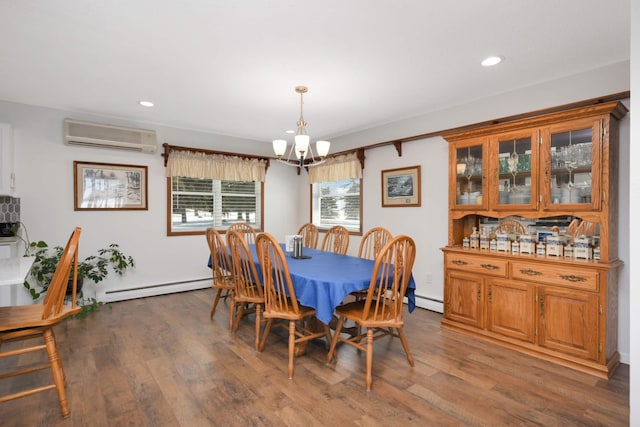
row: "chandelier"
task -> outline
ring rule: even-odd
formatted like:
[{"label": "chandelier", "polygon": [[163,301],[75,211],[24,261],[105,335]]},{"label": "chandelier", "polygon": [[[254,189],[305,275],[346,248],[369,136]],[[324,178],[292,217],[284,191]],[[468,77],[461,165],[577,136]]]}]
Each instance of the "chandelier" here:
[{"label": "chandelier", "polygon": [[318,158],[316,158],[310,145],[310,138],[306,131],[306,122],[303,116],[303,94],[309,90],[306,86],[296,86],[295,91],[300,94],[300,117],[297,123],[297,131],[294,138],[294,142],[289,148],[288,155],[286,159],[284,157],[287,147],[287,141],[282,139],[273,140],[273,148],[278,160],[283,163],[301,168],[307,166],[315,166],[324,162],[330,147],[330,141],[316,141],[316,149]]}]

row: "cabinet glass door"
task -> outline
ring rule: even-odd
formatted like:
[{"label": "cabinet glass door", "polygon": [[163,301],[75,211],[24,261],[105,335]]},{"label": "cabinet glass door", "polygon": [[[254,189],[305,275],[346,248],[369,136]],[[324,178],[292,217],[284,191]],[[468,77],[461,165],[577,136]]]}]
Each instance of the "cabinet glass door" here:
[{"label": "cabinet glass door", "polygon": [[566,209],[568,205],[581,205],[582,210],[586,204],[595,210],[599,205],[599,180],[597,175],[599,171],[599,153],[598,149],[599,145],[598,136],[599,122],[591,120],[572,122],[571,127],[549,129],[545,146],[548,150],[545,161],[547,169],[546,175],[544,204],[547,209]]},{"label": "cabinet glass door", "polygon": [[484,178],[485,174],[485,164],[486,160],[484,154],[485,143],[481,141],[474,145],[452,146],[455,151],[455,155],[450,157],[455,158],[455,163],[451,169],[452,173],[455,173],[455,194],[452,194],[452,198],[454,207],[467,208],[471,205],[475,208],[481,206],[485,206],[486,200],[484,196],[486,187]]},{"label": "cabinet glass door", "polygon": [[537,184],[536,173],[537,167],[536,132],[527,131],[515,133],[503,134],[493,137],[490,143],[492,158],[496,160],[492,166],[493,170],[494,182],[492,186],[492,206],[499,210],[534,209],[537,205]]}]

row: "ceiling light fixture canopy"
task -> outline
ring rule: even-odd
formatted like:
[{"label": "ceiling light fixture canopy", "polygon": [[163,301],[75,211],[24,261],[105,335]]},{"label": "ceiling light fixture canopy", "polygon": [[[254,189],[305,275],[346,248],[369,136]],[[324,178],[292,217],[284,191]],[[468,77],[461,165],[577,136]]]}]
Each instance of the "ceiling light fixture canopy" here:
[{"label": "ceiling light fixture canopy", "polygon": [[[273,148],[278,160],[288,165],[297,167],[314,166],[324,162],[330,148],[330,141],[316,141],[316,149],[318,158],[316,158],[310,145],[310,137],[306,132],[306,127],[307,123],[304,119],[303,114],[303,94],[309,90],[306,86],[296,86],[295,91],[300,94],[300,117],[297,123],[297,130],[294,139],[294,143],[290,146],[287,158],[283,158],[287,149],[288,142],[283,139],[279,139],[273,140]],[[292,159],[294,154],[297,160]]]}]

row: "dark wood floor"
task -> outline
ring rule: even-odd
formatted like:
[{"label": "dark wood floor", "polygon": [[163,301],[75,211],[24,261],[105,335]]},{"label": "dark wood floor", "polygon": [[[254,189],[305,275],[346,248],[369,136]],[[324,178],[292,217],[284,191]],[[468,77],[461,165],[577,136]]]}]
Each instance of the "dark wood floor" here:
[{"label": "dark wood floor", "polygon": [[[440,329],[440,314],[420,309],[405,317],[405,328],[416,363],[414,369],[408,365],[399,340],[387,338],[377,341],[375,346],[373,391],[365,392],[364,356],[351,347],[341,346],[337,365],[325,365],[326,348],[321,341],[310,343],[306,355],[297,358],[294,380],[287,380],[287,350],[284,331],[274,330],[263,353],[256,353],[253,344],[253,317],[244,319],[237,337],[228,333],[228,305],[222,304],[213,321],[208,320],[213,291],[203,290],[116,303],[87,318],[67,321],[56,330],[67,377],[71,416],[67,419],[61,418],[54,390],[0,404],[0,426],[246,426],[386,426],[414,424],[424,426],[464,425],[621,426],[629,424],[629,367],[623,364],[609,381],[554,365],[453,332]],[[19,380],[13,378],[0,382],[0,393],[19,388]],[[5,371],[9,360],[1,360],[0,369]],[[23,356],[19,363],[28,363],[33,357]]]}]

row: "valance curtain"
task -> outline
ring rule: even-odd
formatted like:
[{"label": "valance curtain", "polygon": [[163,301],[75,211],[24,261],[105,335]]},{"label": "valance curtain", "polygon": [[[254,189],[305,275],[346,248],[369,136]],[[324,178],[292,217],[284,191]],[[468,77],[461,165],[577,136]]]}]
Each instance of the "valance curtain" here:
[{"label": "valance curtain", "polygon": [[267,164],[266,160],[246,158],[217,154],[208,154],[196,151],[171,150],[168,157],[166,171],[166,177],[177,176],[204,179],[226,180],[233,181],[257,181],[264,182]]},{"label": "valance curtain", "polygon": [[362,178],[362,167],[356,153],[352,153],[338,156],[327,159],[326,162],[318,166],[310,167],[308,171],[310,184],[311,183],[339,181],[347,179],[358,179]]}]

